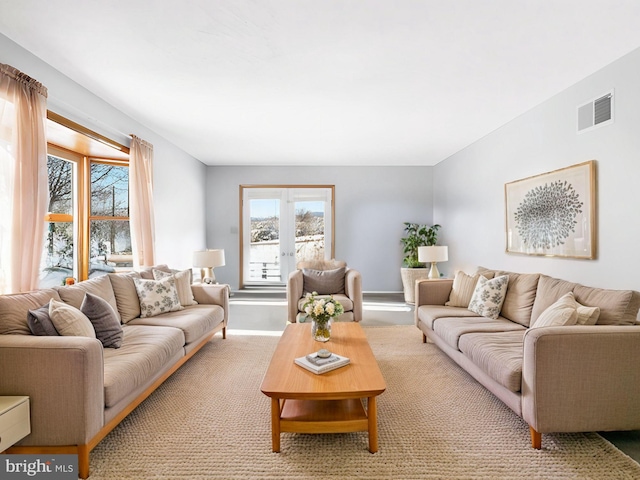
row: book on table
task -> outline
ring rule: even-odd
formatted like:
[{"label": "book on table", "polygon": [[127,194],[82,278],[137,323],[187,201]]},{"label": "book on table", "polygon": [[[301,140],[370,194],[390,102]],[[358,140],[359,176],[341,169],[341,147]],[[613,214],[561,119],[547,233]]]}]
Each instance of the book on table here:
[{"label": "book on table", "polygon": [[350,360],[349,358],[333,353],[329,357],[323,358],[318,356],[317,352],[305,356],[296,358],[295,358],[294,362],[298,365],[316,374],[320,374],[328,372],[349,364]]}]

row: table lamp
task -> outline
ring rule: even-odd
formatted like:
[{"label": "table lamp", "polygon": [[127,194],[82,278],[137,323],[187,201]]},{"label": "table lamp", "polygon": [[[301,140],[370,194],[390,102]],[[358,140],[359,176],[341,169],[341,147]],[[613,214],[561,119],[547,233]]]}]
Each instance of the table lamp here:
[{"label": "table lamp", "polygon": [[193,266],[201,269],[201,278],[203,283],[217,283],[214,274],[214,267],[225,266],[225,255],[223,249],[209,249],[207,250],[195,251],[193,255]]},{"label": "table lamp", "polygon": [[431,263],[431,267],[428,276],[429,279],[437,279],[441,277],[437,267],[437,262],[448,261],[448,246],[422,246],[418,248],[418,259],[420,262]]}]

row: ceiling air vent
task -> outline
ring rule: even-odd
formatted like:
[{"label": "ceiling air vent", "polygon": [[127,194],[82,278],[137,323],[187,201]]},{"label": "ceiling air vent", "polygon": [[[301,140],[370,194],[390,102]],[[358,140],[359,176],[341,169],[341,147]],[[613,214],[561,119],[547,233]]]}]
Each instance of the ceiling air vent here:
[{"label": "ceiling air vent", "polygon": [[596,127],[607,125],[613,123],[613,91],[612,91],[578,107],[578,132],[581,133]]}]

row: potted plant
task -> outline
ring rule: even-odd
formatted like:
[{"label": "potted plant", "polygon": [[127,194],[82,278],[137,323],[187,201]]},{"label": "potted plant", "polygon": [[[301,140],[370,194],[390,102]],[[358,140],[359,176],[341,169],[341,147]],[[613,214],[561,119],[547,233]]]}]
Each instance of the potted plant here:
[{"label": "potted plant", "polygon": [[405,236],[401,240],[403,247],[403,265],[401,272],[405,302],[411,304],[415,303],[415,284],[416,280],[428,277],[428,269],[424,263],[420,263],[418,259],[418,247],[423,246],[431,246],[436,245],[438,232],[440,225],[436,224],[432,226],[422,225],[415,223],[405,222]]}]

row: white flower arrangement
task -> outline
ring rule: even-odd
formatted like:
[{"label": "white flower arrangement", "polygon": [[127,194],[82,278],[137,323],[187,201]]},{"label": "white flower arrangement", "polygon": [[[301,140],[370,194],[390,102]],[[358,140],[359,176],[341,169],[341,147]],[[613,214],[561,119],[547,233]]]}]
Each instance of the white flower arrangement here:
[{"label": "white flower arrangement", "polygon": [[326,323],[332,318],[340,315],[344,313],[344,309],[340,302],[334,299],[333,296],[318,298],[318,292],[306,293],[306,301],[303,306],[303,310],[307,316],[318,323]]}]

